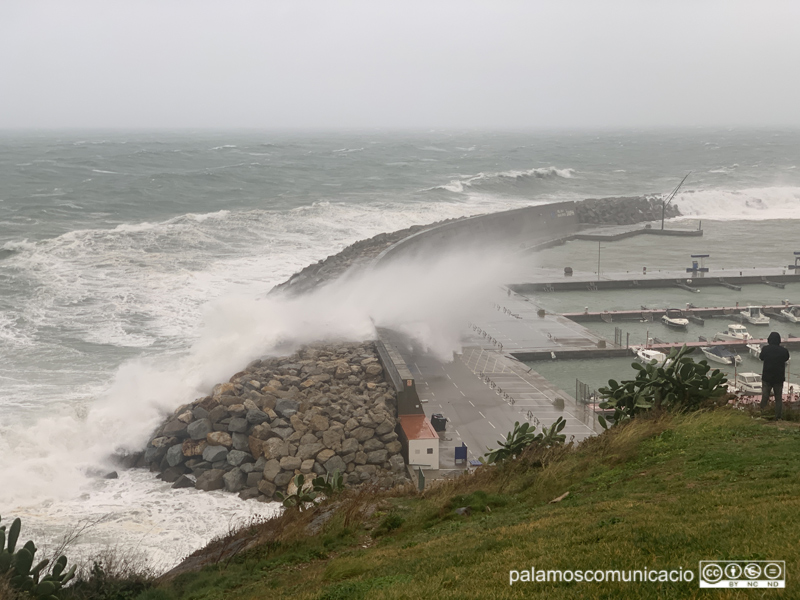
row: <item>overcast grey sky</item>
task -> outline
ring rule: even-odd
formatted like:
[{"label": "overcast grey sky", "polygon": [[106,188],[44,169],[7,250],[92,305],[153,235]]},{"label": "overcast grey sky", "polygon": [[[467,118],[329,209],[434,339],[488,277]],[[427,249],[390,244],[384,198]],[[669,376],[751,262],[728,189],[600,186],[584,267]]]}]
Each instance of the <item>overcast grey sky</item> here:
[{"label": "overcast grey sky", "polygon": [[565,0],[555,1],[383,0],[358,1],[182,0],[0,0],[0,128],[98,127],[325,128],[397,127],[402,128],[506,128],[685,126],[800,126],[800,1]]}]

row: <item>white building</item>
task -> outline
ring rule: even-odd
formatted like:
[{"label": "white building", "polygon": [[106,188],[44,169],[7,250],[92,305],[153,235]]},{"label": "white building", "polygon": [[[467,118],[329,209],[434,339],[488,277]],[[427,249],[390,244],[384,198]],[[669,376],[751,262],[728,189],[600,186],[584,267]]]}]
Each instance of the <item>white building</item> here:
[{"label": "white building", "polygon": [[418,466],[429,469],[439,469],[439,437],[428,418],[424,415],[403,415],[399,417],[401,428],[401,440],[407,453],[406,463],[411,466]]}]

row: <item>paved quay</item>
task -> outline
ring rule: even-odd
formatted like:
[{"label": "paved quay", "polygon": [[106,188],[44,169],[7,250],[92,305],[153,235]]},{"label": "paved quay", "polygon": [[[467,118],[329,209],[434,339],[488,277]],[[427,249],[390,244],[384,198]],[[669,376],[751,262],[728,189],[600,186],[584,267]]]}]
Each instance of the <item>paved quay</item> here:
[{"label": "paved quay", "polygon": [[[576,403],[574,398],[513,357],[511,352],[536,349],[561,350],[567,347],[583,346],[596,348],[601,339],[581,326],[555,315],[537,316],[539,308],[528,300],[505,289],[498,288],[493,296],[464,328],[460,352],[455,353],[452,362],[441,361],[396,332],[386,332],[384,340],[399,353],[415,380],[416,389],[426,416],[441,413],[450,420],[440,447],[440,472],[426,471],[427,478],[443,477],[465,469],[466,465],[455,465],[454,448],[464,443],[468,448],[468,459],[475,460],[499,444],[513,428],[515,422],[528,422],[540,426],[549,426],[561,416],[568,422],[563,432],[569,440],[580,441],[601,431],[592,410]],[[563,408],[558,407],[557,399],[564,400]]]}]

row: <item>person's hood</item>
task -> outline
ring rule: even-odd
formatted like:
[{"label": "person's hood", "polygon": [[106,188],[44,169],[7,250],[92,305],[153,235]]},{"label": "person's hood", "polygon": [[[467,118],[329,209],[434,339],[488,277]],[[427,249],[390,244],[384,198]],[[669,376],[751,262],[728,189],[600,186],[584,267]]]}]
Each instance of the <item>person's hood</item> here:
[{"label": "person's hood", "polygon": [[776,332],[771,332],[768,338],[768,343],[771,345],[780,345],[781,341],[781,339],[780,334]]}]

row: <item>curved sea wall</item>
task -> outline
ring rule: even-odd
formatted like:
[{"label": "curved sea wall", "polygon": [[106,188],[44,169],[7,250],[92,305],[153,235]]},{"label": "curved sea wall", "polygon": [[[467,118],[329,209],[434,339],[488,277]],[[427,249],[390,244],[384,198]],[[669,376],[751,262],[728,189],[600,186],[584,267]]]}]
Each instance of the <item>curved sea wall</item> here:
[{"label": "curved sea wall", "polygon": [[395,392],[387,382],[373,342],[308,346],[292,356],[254,361],[228,381],[214,386],[209,395],[177,409],[153,435],[143,453],[129,459],[138,466],[148,467],[175,488],[192,487],[206,491],[224,489],[245,499],[274,500],[277,492],[285,493],[296,473],[314,476],[339,471],[350,488],[367,484],[387,488],[407,482],[405,466],[398,441]]},{"label": "curved sea wall", "polygon": [[[126,466],[148,467],[174,486],[238,493],[244,499],[273,500],[278,492],[285,493],[295,474],[321,475],[338,471],[344,474],[347,486],[375,485],[386,488],[408,482],[397,429],[398,391],[404,400],[414,404],[413,379],[409,374],[402,386],[387,380],[381,361],[392,362],[385,350],[380,356],[374,342],[308,346],[294,355],[253,361],[245,369],[212,389],[209,395],[177,409],[152,436],[145,451],[124,460]],[[349,270],[452,248],[515,247],[552,242],[573,236],[584,224],[625,224],[660,219],[661,204],[656,198],[616,198],[547,204],[432,224],[381,235],[355,243],[339,253],[304,269],[273,289],[299,295],[342,275]],[[677,216],[677,209],[671,208],[667,216]]]},{"label": "curved sea wall", "polygon": [[[661,216],[661,198],[657,195],[592,199],[577,202],[561,203],[561,210],[574,210],[575,223],[563,224],[564,231],[557,231],[551,236],[548,225],[553,222],[552,209],[559,210],[557,204],[540,205],[504,212],[438,222],[382,234],[354,243],[338,253],[317,262],[292,275],[287,281],[276,286],[272,290],[297,295],[311,291],[317,286],[336,279],[350,270],[369,266],[373,261],[407,253],[413,249],[434,248],[444,243],[461,244],[525,243],[536,237],[537,245],[563,237],[583,226],[596,225],[622,225],[659,220]],[[678,208],[671,204],[666,209],[666,218],[681,216]]]}]

